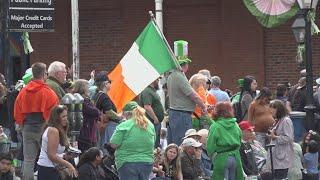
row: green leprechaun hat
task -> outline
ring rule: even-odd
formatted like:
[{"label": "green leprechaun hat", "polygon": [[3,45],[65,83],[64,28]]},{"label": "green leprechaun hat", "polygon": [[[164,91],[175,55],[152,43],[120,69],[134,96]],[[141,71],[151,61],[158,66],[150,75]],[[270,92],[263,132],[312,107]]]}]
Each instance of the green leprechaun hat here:
[{"label": "green leprechaun hat", "polygon": [[32,69],[30,68],[28,69],[27,69],[23,77],[22,78],[23,81],[25,85],[29,83],[33,77]]},{"label": "green leprechaun hat", "polygon": [[183,40],[179,40],[174,42],[174,48],[175,56],[177,57],[177,61],[178,59],[180,66],[181,64],[190,63],[191,61],[188,57],[188,42]]}]

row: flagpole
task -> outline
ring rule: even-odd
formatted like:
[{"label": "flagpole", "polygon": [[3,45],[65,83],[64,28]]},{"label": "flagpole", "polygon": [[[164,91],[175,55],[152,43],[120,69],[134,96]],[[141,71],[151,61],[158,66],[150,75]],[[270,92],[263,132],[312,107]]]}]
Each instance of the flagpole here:
[{"label": "flagpole", "polygon": [[152,11],[149,11],[149,16],[150,14],[151,19],[160,33],[162,37],[165,42],[166,45],[169,50],[170,54],[174,60],[174,62],[176,66],[176,67],[178,70],[182,70],[182,69],[176,58],[176,57],[173,52],[171,48],[170,47],[170,46],[163,33],[162,30],[161,30],[156,22],[156,20]]}]

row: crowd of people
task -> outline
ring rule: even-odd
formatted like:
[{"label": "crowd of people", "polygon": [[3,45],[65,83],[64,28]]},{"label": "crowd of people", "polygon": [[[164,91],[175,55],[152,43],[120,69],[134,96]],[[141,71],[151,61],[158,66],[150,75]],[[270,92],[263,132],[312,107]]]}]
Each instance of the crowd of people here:
[{"label": "crowd of people", "polygon": [[[186,180],[207,179],[226,180],[261,179],[282,179],[297,180],[304,179],[319,180],[319,155],[320,145],[319,124],[316,119],[299,128],[307,130],[302,138],[300,131],[296,133],[295,120],[290,114],[298,111],[303,113],[306,102],[305,71],[301,72],[297,85],[291,86],[287,83],[279,84],[274,94],[267,86],[259,88],[256,78],[248,75],[238,80],[238,92],[233,93],[229,90],[220,89],[222,81],[218,75],[212,76],[209,70],[204,69],[195,74],[188,80],[186,74],[191,63],[187,53],[188,45],[187,41],[176,41],[176,55],[180,68],[172,70],[163,77],[167,80],[162,86],[163,94],[159,93],[159,78],[143,90],[134,100],[129,102],[121,109],[117,109],[108,95],[112,83],[107,76],[107,71],[91,72],[89,80],[81,79],[69,83],[72,74],[64,63],[55,61],[48,66],[40,62],[34,63],[24,76],[23,80],[17,84],[14,103],[9,103],[11,90],[7,88],[4,76],[0,74],[0,152],[0,180],[18,179],[15,172],[17,153],[13,154],[1,146],[16,142],[21,145],[21,154],[18,158],[23,161],[21,176],[23,180],[33,180],[36,175],[38,180],[77,179],[82,180],[115,179],[126,180],[171,179]],[[68,108],[62,102],[67,93],[79,93],[83,98],[82,108],[83,122],[76,139],[71,138],[69,114]],[[314,99],[316,103],[315,118],[320,111],[319,89],[315,89]],[[160,95],[164,95],[165,103],[164,105]]]}]

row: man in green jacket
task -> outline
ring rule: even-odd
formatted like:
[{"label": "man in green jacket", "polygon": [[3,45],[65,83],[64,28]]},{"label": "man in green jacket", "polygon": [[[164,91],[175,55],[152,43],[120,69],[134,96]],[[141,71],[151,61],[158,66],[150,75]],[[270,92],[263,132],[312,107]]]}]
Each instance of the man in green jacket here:
[{"label": "man in green jacket", "polygon": [[62,85],[63,84],[66,82],[67,71],[66,66],[64,63],[58,61],[54,61],[49,65],[48,72],[48,79],[46,80],[46,84],[55,92],[59,99],[60,101],[65,94],[64,88],[63,90]]}]

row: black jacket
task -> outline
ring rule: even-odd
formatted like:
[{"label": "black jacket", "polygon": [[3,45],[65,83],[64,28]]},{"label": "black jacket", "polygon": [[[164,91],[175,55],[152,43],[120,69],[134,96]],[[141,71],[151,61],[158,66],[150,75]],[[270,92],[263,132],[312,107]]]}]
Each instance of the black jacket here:
[{"label": "black jacket", "polygon": [[246,142],[242,142],[240,149],[240,153],[242,162],[243,169],[246,175],[258,175],[258,171],[257,166],[255,160],[255,156],[252,148],[251,147],[250,143]]}]

